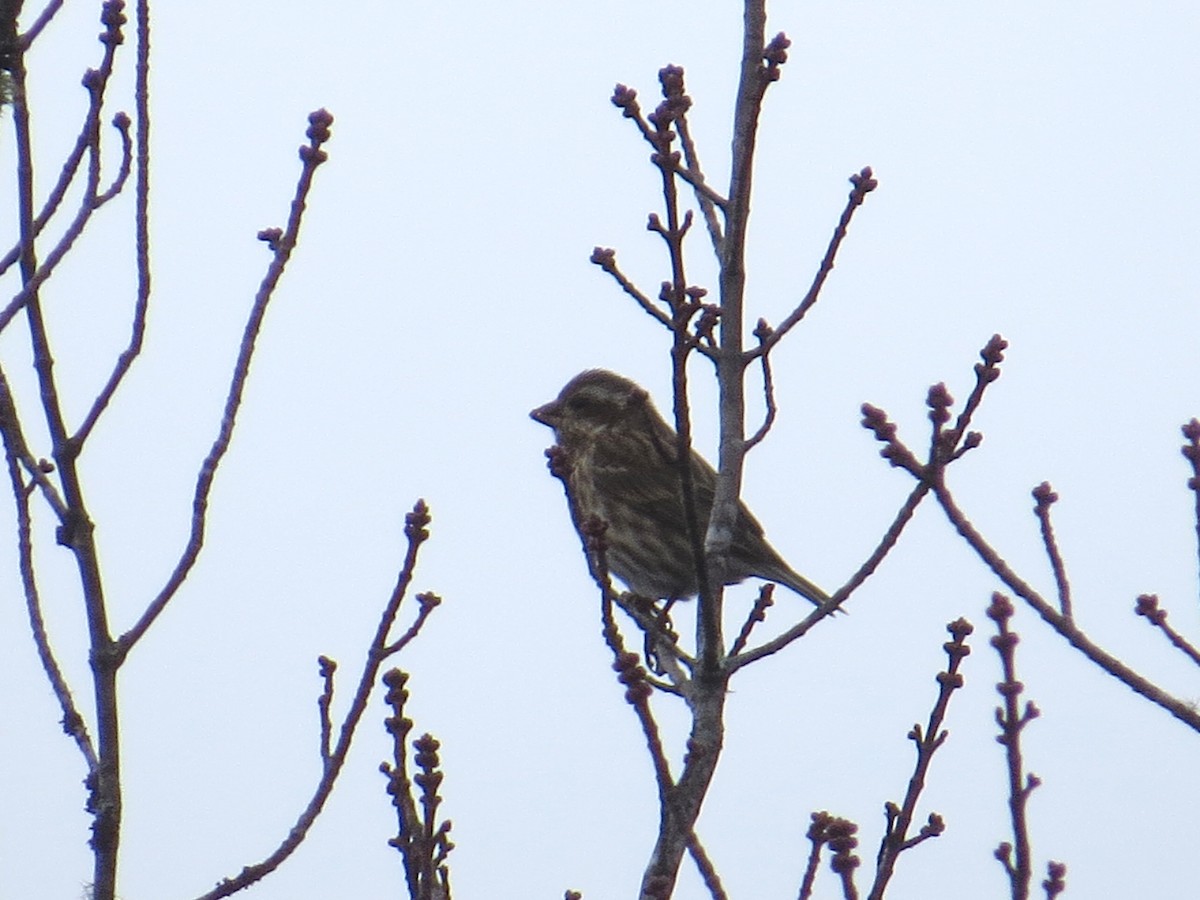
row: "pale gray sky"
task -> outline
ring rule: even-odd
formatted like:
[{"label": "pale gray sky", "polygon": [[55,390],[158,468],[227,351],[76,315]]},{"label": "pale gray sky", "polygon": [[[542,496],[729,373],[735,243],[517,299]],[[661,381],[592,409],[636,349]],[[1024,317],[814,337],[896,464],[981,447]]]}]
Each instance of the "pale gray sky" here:
[{"label": "pale gray sky", "polygon": [[[341,4],[294,2],[159,4],[154,34],[154,303],[147,351],[100,429],[86,462],[116,628],[128,627],[169,572],[185,535],[196,466],[211,442],[245,313],[268,260],[255,231],[285,220],[308,112],[324,105],[336,117],[298,250],[269,314],[236,441],[214,492],[208,547],[192,579],[124,669],[126,819],[123,900],[190,898],[269,852],[286,833],[317,775],[316,656],[341,661],[343,701],[402,555],[402,515],[423,496],[435,515],[416,585],[447,600],[400,665],[412,673],[410,715],[442,741],[456,897],[556,898],[572,887],[591,900],[632,896],[657,827],[652,770],[599,634],[598,607],[559,488],[543,467],[550,433],[526,416],[581,368],[604,365],[639,380],[668,406],[667,336],[587,260],[593,245],[617,247],[624,270],[654,294],[666,268],[645,216],[660,204],[646,145],[608,100],[616,81],[634,86],[652,107],[662,64],[683,64],[695,106],[692,121],[710,179],[723,188],[741,14],[736,2]],[[991,5],[927,2],[773,2],[769,27],[793,38],[791,58],[766,101],[751,239],[749,313],[778,323],[806,289],[848,192],[847,175],[871,164],[881,183],[859,214],[819,307],[774,356],[780,422],[748,463],[746,495],[784,556],[830,590],[858,567],[910,486],[857,423],[863,400],[886,407],[911,441],[924,444],[926,387],[942,379],[964,399],[980,347],[997,330],[1011,341],[1007,364],[976,423],[987,439],[952,475],[964,504],[1013,565],[1050,590],[1028,490],[1048,478],[1062,496],[1056,518],[1083,628],[1183,698],[1200,698],[1196,678],[1130,610],[1138,592],[1159,592],[1177,627],[1197,631],[1195,534],[1178,426],[1199,412],[1197,223],[1196,6],[1187,3],[1027,2]],[[913,761],[906,731],[929,714],[947,621],[964,614],[978,629],[920,814],[942,812],[949,831],[901,859],[892,900],[1007,896],[993,847],[1008,837],[1002,756],[991,721],[999,672],[984,611],[995,583],[930,506],[842,619],[734,681],[727,748],[700,830],[732,897],[794,897],[813,809],[857,820],[865,864],[875,858],[885,801],[901,799]],[[1197,737],[1084,662],[1021,607],[1019,673],[1044,716],[1026,730],[1026,762],[1045,782],[1029,805],[1037,863],[1067,861],[1069,897],[1189,897],[1194,879]],[[21,688],[0,698],[0,796],[11,813],[0,826],[0,896],[79,897],[90,874],[80,766],[31,649],[15,575],[0,590],[0,655]],[[389,754],[378,696],[328,811],[298,855],[253,896],[393,898],[403,890],[399,856],[384,844],[395,825],[376,764]],[[47,292],[71,412],[78,415],[124,339],[131,278],[131,195],[106,209]],[[43,191],[73,135],[85,98],[78,77],[99,59],[95,4],[68,3],[31,57]],[[84,693],[83,627],[68,567],[46,543],[47,607],[67,669]],[[697,445],[711,457],[716,423],[704,369],[695,367]],[[0,340],[10,375],[26,365],[14,333]],[[714,288],[699,234],[691,277]],[[679,898],[703,896],[688,867]],[[799,600],[782,595],[775,616],[795,614]],[[9,537],[2,539],[0,572],[13,568]]]}]

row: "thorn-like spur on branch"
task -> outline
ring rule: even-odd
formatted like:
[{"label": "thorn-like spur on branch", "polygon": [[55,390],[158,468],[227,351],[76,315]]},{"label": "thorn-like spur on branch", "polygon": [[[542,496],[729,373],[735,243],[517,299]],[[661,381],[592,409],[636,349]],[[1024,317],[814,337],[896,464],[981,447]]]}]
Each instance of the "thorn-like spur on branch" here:
[{"label": "thorn-like spur on branch", "polygon": [[687,234],[690,229],[693,219],[691,210],[685,212],[684,219],[677,229],[671,229],[663,225],[659,216],[655,213],[650,213],[648,217],[647,230],[658,234],[669,244],[673,241],[682,240]]},{"label": "thorn-like spur on branch", "polygon": [[916,836],[910,837],[908,833],[914,819],[916,807],[935,753],[945,742],[949,732],[942,728],[951,696],[965,682],[959,670],[962,661],[971,651],[965,640],[973,631],[973,625],[961,618],[946,625],[952,639],[943,645],[948,658],[947,669],[937,674],[939,693],[925,728],[915,724],[908,736],[916,744],[917,758],[904,801],[900,806],[889,802],[886,806],[887,828],[878,853],[876,877],[867,900],[882,900],[900,854],[931,838],[943,833],[945,826],[941,816],[936,813],[930,814],[926,824],[920,828]]},{"label": "thorn-like spur on branch", "polygon": [[333,117],[322,108],[309,115],[308,144],[299,148],[302,170],[294,195],[286,228],[268,241],[273,257],[254,300],[243,334],[217,436],[200,468],[193,498],[190,534],[179,560],[164,586],[133,627],[118,640],[119,656],[125,656],[152,625],[175,595],[196,562],[204,545],[210,491],[219,467],[231,443],[256,346],[267,308],[296,244],[316,169],[328,158],[321,146],[329,140]]},{"label": "thorn-like spur on branch", "polygon": [[864,202],[866,195],[878,186],[870,167],[865,167],[858,173],[849,177],[852,187],[847,204],[843,211],[809,290],[795,309],[783,321],[768,339],[744,354],[747,360],[768,353],[795,325],[799,323],[819,298],[823,286],[834,266],[836,257],[855,211]]}]

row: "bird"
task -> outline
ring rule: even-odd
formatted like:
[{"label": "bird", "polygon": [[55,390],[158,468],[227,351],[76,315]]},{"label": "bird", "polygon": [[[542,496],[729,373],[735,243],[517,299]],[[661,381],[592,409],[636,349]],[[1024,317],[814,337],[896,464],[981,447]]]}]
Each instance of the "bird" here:
[{"label": "bird", "polygon": [[[566,457],[562,475],[575,527],[582,537],[596,519],[604,523],[605,562],[610,573],[618,577],[632,593],[651,599],[671,602],[695,596],[699,591],[697,568],[688,531],[677,454],[677,434],[656,410],[647,391],[630,379],[603,369],[588,369],[571,379],[553,400],[531,411],[530,418],[553,429],[559,453]],[[823,605],[831,598],[818,586],[794,570],[766,541],[762,526],[740,500],[724,584],[737,584],[752,576],[783,585],[815,604]],[[693,449],[689,461],[697,521],[703,534],[711,512],[716,482],[716,470]]]}]

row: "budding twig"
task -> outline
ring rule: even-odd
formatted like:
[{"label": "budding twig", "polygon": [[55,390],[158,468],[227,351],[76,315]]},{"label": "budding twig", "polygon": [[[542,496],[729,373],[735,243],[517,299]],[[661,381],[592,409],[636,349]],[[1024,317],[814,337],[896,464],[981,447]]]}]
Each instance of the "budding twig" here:
[{"label": "budding twig", "polygon": [[874,190],[878,185],[870,167],[865,167],[858,173],[849,177],[852,187],[847,204],[842,213],[810,288],[792,313],[788,315],[774,332],[756,348],[743,354],[747,360],[766,354],[794,327],[799,323],[819,298],[820,292],[832,269],[839,249],[846,235],[855,211],[864,202],[866,194]]},{"label": "budding twig", "polygon": [[1060,613],[1068,619],[1072,616],[1071,594],[1064,563],[1051,523],[1050,508],[1058,500],[1058,496],[1052,489],[1048,482],[1043,482],[1031,492],[1035,500],[1035,512],[1040,524],[1044,547],[1051,564],[1057,587]]},{"label": "budding twig", "polygon": [[996,720],[1001,732],[996,740],[1004,746],[1009,782],[1009,803],[1015,846],[1015,861],[1013,844],[1002,842],[993,854],[1000,861],[1009,877],[1014,900],[1025,900],[1028,896],[1032,870],[1031,852],[1026,811],[1029,797],[1042,781],[1034,774],[1025,775],[1020,744],[1021,731],[1041,713],[1034,703],[1027,701],[1023,711],[1019,709],[1018,698],[1025,688],[1015,675],[1015,649],[1020,637],[1008,627],[1014,611],[1011,601],[996,592],[986,614],[997,623],[998,634],[989,641],[1000,656],[1004,679],[996,685],[1004,704],[996,709]]},{"label": "budding twig", "polygon": [[309,115],[308,144],[301,145],[299,153],[302,165],[286,229],[265,230],[259,234],[272,250],[272,258],[251,308],[234,368],[218,434],[199,471],[194,494],[190,534],[179,560],[166,583],[135,624],[118,641],[120,654],[124,656],[139,641],[172,599],[195,564],[204,545],[209,495],[219,467],[231,443],[259,333],[269,304],[296,244],[308,197],[316,170],[327,158],[322,146],[330,137],[331,114],[324,110],[319,110]]},{"label": "budding twig", "polygon": [[899,805],[890,802],[886,804],[887,828],[878,853],[876,877],[868,896],[869,900],[881,900],[901,853],[943,832],[945,825],[940,815],[933,812],[914,838],[907,835],[935,753],[944,744],[949,732],[942,728],[951,696],[964,682],[959,670],[962,661],[971,652],[964,640],[973,632],[973,625],[961,618],[946,625],[952,639],[943,645],[948,657],[947,670],[938,673],[939,694],[925,728],[915,724],[909,734],[917,749],[917,758],[904,801]]}]

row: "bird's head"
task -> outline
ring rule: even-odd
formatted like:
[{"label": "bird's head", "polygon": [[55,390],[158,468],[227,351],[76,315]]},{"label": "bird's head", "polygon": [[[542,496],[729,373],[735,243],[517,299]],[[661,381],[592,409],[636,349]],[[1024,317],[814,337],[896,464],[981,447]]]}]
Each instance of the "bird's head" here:
[{"label": "bird's head", "polygon": [[554,429],[559,443],[570,444],[580,440],[587,440],[605,429],[615,426],[644,422],[649,404],[647,392],[629,379],[605,370],[595,369],[581,372],[565,386],[556,398],[531,412],[531,418]]}]

